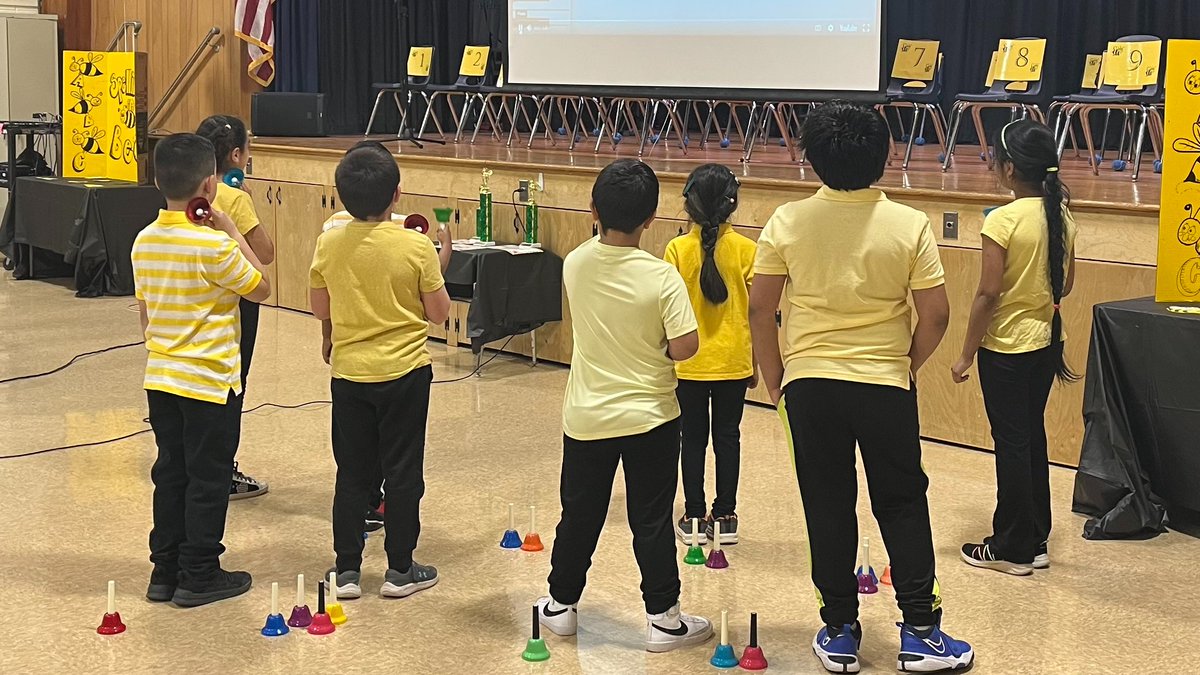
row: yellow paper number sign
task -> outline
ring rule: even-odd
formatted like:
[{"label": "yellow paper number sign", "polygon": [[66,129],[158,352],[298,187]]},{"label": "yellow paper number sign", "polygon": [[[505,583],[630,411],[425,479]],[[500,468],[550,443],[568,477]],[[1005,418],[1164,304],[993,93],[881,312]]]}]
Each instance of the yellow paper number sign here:
[{"label": "yellow paper number sign", "polygon": [[424,78],[430,76],[432,65],[433,47],[413,47],[410,52],[407,69],[408,76],[416,78]]},{"label": "yellow paper number sign", "polygon": [[1088,55],[1086,60],[1085,69],[1081,86],[1082,90],[1093,90],[1098,89],[1101,83],[1101,75],[1104,59],[1104,55]]},{"label": "yellow paper number sign", "polygon": [[1012,82],[1036,82],[1041,80],[1046,47],[1046,39],[1031,39],[1029,40],[1001,40],[999,45],[1000,59],[995,76],[997,80]]},{"label": "yellow paper number sign", "polygon": [[939,41],[920,41],[900,40],[892,74],[892,78],[924,82],[929,82],[933,80],[935,75],[935,65],[938,61],[940,45]]},{"label": "yellow paper number sign", "polygon": [[1149,42],[1114,42],[1109,44],[1105,61],[1105,84],[1115,87],[1119,90],[1133,90],[1152,85],[1157,82],[1161,63],[1161,41]]},{"label": "yellow paper number sign", "polygon": [[460,69],[460,75],[467,77],[483,77],[486,72],[488,60],[490,53],[490,47],[486,46],[469,46],[464,49],[464,54]]},{"label": "yellow paper number sign", "polygon": [[145,65],[145,53],[66,51],[63,55],[63,175],[67,177],[96,178],[137,181],[145,168],[146,91],[144,77],[139,78],[139,68]]},{"label": "yellow paper number sign", "polygon": [[1157,302],[1200,302],[1200,65],[1200,40],[1170,40],[1168,47],[1166,81],[1166,100],[1165,139],[1156,292]]}]

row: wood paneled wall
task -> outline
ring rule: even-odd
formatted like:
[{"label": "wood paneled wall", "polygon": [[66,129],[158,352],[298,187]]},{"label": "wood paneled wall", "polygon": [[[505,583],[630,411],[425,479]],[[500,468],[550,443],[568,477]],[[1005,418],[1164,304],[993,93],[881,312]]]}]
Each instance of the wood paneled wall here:
[{"label": "wood paneled wall", "polygon": [[139,20],[143,23],[138,48],[149,55],[149,105],[152,110],[210,28],[217,25],[222,31],[220,52],[207,51],[180,88],[173,103],[153,125],[155,129],[177,132],[194,130],[205,117],[214,114],[236,115],[248,121],[251,93],[260,89],[247,75],[244,44],[234,36],[234,1],[227,0],[90,0],[92,9],[91,24],[91,49],[104,49],[123,21]]}]

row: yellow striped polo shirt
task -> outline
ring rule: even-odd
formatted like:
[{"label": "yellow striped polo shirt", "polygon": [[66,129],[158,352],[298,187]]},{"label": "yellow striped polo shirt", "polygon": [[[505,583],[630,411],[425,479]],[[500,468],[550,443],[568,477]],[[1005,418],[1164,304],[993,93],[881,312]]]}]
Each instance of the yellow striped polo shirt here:
[{"label": "yellow striped polo shirt", "polygon": [[183,212],[162,210],[156,221],[147,226],[136,238],[132,253],[136,298],[145,302],[149,319],[145,337],[148,354],[144,388],[213,403],[225,404],[230,390],[240,395],[241,385],[239,298],[257,288],[263,276],[241,253],[236,242],[223,232],[189,222]]}]

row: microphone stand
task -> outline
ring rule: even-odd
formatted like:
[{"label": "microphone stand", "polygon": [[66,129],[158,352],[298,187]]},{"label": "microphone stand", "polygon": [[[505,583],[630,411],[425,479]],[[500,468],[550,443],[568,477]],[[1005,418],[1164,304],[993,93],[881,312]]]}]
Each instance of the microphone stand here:
[{"label": "microphone stand", "polygon": [[419,149],[423,149],[425,143],[431,143],[445,145],[447,141],[421,137],[415,132],[412,91],[410,87],[409,76],[407,70],[407,56],[411,49],[412,40],[410,30],[410,0],[397,0],[397,7],[399,31],[402,41],[402,53],[405,65],[405,71],[401,79],[401,94],[405,102],[404,123],[397,136],[397,140],[410,142]]}]

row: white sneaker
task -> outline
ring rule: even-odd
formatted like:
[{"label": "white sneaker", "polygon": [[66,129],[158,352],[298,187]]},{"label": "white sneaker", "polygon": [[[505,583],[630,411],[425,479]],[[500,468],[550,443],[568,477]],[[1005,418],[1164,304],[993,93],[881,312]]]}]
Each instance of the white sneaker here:
[{"label": "white sneaker", "polygon": [[1038,552],[1034,559],[1033,564],[1034,569],[1044,570],[1049,568],[1051,564],[1049,555],[1048,554],[1048,542],[1044,542],[1039,545]]},{"label": "white sneaker", "polygon": [[577,605],[563,605],[555,602],[550,596],[540,598],[537,602],[539,623],[556,635],[566,637],[575,635],[578,627],[578,616]]},{"label": "white sneaker", "polygon": [[646,648],[648,652],[657,653],[666,652],[681,648],[704,643],[712,637],[713,633],[711,622],[705,618],[686,615],[681,613],[678,603],[665,613],[654,615],[647,614],[647,631]]}]

